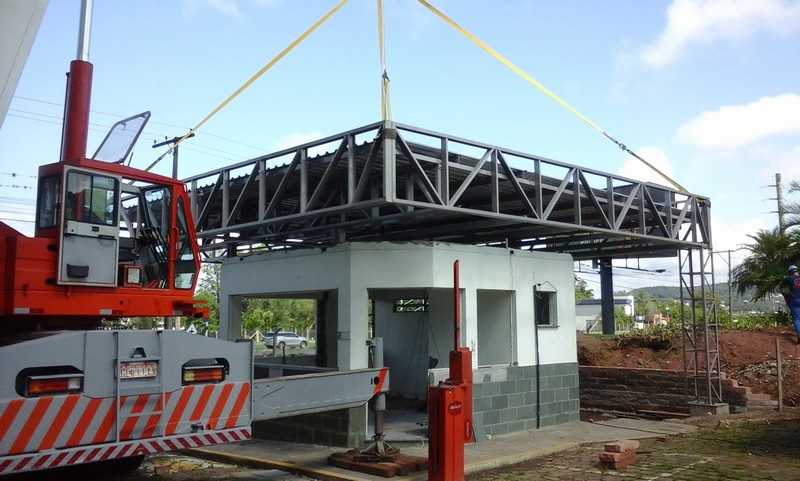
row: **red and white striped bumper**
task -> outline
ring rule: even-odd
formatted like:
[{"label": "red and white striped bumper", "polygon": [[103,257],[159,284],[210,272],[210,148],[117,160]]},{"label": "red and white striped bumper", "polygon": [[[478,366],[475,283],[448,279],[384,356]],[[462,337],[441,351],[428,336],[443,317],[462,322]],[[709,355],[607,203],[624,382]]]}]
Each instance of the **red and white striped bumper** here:
[{"label": "red and white striped bumper", "polygon": [[199,447],[232,442],[244,441],[251,438],[251,431],[249,427],[238,427],[238,428],[165,437],[161,438],[86,446],[4,457],[0,463],[0,475],[4,475],[41,469],[54,468],[97,461]]}]

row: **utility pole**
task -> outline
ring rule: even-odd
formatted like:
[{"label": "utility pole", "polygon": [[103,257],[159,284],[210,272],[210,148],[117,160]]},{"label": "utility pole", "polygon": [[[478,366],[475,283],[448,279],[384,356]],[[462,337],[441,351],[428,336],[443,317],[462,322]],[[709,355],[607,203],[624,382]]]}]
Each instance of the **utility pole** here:
[{"label": "utility pole", "polygon": [[776,181],[777,201],[779,228],[780,232],[782,232],[786,229],[784,215],[785,214],[783,197],[783,190],[781,180],[781,174],[776,172],[775,177]]},{"label": "utility pole", "polygon": [[[173,149],[172,153],[173,159],[172,178],[178,179],[178,144]],[[160,143],[155,143],[151,148],[156,148],[171,144],[175,144],[181,140],[181,137],[175,137],[172,139],[168,139]],[[164,325],[164,330],[172,330],[175,326],[173,317],[163,317]],[[188,138],[194,137],[194,132],[185,137]],[[146,169],[149,170],[155,163]]]},{"label": "utility pole", "polygon": [[[178,150],[179,146],[176,145],[172,151],[173,161],[172,176],[174,179],[178,179]],[[153,145],[152,148],[156,148],[171,144],[174,144],[183,139],[183,137],[174,137],[173,139],[169,139],[159,143]],[[184,138],[189,138],[196,136],[192,133]]]}]

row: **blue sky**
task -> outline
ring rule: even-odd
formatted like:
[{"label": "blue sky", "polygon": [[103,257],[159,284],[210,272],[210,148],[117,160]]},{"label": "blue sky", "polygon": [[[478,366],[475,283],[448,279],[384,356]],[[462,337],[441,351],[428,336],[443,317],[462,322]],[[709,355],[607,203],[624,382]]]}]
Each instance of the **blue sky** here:
[{"label": "blue sky", "polygon": [[[687,189],[712,199],[714,251],[734,250],[747,241],[746,235],[777,225],[775,174],[780,173],[785,185],[800,175],[800,0],[686,0],[546,1],[430,0],[433,5]],[[185,133],[339,2],[335,0],[141,0],[133,2],[94,0],[90,60],[95,66],[89,153],[93,153],[108,128],[118,119],[149,109],[153,116],[134,153],[133,165],[144,167],[165,151],[151,148],[153,142]],[[642,180],[664,182],[579,119],[450,27],[415,0],[384,0],[384,22],[392,117],[395,121]],[[352,0],[181,146],[181,178],[380,120],[380,68],[376,0]],[[0,218],[32,218],[36,167],[58,160],[65,72],[76,53],[80,0],[51,0],[0,135]],[[669,273],[655,277],[654,284],[677,284],[675,261],[665,261]],[[170,175],[171,163],[165,160],[153,170]],[[615,288],[629,287],[623,274]],[[11,224],[30,232],[29,222]],[[726,256],[715,267],[727,271]],[[599,290],[590,274],[590,287]]]}]

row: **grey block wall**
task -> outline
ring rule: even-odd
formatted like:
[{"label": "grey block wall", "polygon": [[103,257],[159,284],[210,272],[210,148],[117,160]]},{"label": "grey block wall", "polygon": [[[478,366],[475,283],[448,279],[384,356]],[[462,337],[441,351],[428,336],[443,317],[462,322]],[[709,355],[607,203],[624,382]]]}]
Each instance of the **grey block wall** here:
[{"label": "grey block wall", "polygon": [[510,433],[537,429],[537,415],[539,427],[580,421],[578,378],[578,363],[564,363],[543,365],[539,367],[538,383],[538,397],[539,407],[537,411],[537,366],[512,366],[482,370],[476,370],[473,387],[473,405],[475,429],[479,435],[496,436]]},{"label": "grey block wall", "polygon": [[301,415],[287,418],[256,422],[252,424],[253,437],[263,439],[267,439],[350,448],[363,446],[366,441],[366,416],[364,407],[359,407],[322,413]]}]

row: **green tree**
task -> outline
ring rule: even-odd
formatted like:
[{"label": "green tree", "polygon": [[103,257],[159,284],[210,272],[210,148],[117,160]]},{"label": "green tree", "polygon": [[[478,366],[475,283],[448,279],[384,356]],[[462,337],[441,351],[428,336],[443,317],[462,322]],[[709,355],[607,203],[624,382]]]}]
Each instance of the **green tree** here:
[{"label": "green tree", "polygon": [[586,300],[594,299],[594,294],[592,290],[588,288],[587,282],[576,275],[574,276],[575,284],[575,301],[578,302]]},{"label": "green tree", "polygon": [[783,231],[776,227],[771,230],[762,230],[753,235],[747,236],[752,239],[754,243],[743,246],[749,253],[742,263],[732,270],[732,284],[739,295],[744,295],[752,289],[752,299],[758,301],[778,292],[778,286],[780,282],[786,275],[786,267],[792,263],[797,264],[800,258],[800,235],[795,231]]},{"label": "green tree", "polygon": [[[786,202],[784,205],[784,211],[786,215],[786,226],[791,227],[800,226],[800,203],[796,202]],[[796,181],[792,181],[789,185],[789,193],[796,193],[800,192],[800,182]]]},{"label": "green tree", "polygon": [[219,331],[219,303],[218,298],[208,291],[201,290],[195,295],[194,299],[200,301],[205,301],[206,305],[209,309],[209,318],[208,329],[211,331]]},{"label": "green tree", "polygon": [[260,298],[245,298],[243,302],[242,327],[249,332],[258,329],[264,333],[274,331],[292,331],[307,334],[309,329],[313,328],[316,321],[316,304],[314,300],[308,299],[282,299]]},{"label": "green tree", "polygon": [[209,309],[209,323],[208,328],[212,331],[219,331],[219,311],[221,284],[220,282],[221,264],[207,264],[202,265],[201,272],[201,277],[194,298],[196,300],[205,301],[206,305]]}]

